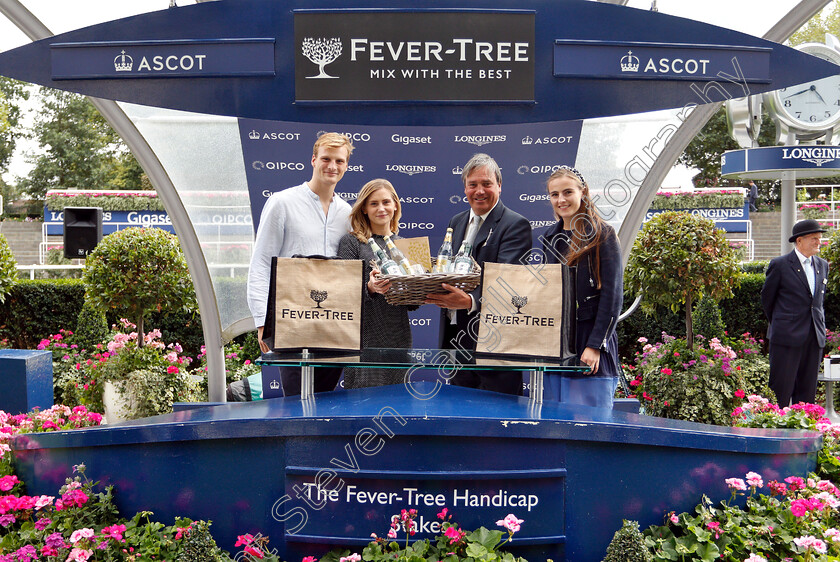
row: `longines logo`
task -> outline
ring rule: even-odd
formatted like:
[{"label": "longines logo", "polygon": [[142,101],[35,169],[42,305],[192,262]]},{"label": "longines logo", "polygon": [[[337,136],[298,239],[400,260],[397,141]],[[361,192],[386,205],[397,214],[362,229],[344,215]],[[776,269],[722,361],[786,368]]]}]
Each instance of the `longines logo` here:
[{"label": "longines logo", "polygon": [[522,165],[517,168],[517,173],[521,175],[534,174],[548,174],[552,173],[558,169],[562,165],[557,164],[553,165]]},{"label": "longines logo", "polygon": [[436,172],[436,166],[420,165],[408,165],[386,164],[386,171],[398,172],[412,176],[416,174],[425,173],[427,172],[432,173]]},{"label": "longines logo", "polygon": [[270,140],[287,141],[300,140],[300,133],[292,132],[260,132],[254,129],[247,134],[250,140]]},{"label": "longines logo", "polygon": [[840,148],[836,147],[825,147],[816,146],[812,147],[804,147],[782,148],[782,157],[784,160],[797,159],[815,164],[819,167],[826,163],[840,158]]},{"label": "longines logo", "polygon": [[572,142],[572,136],[554,136],[540,137],[535,139],[529,135],[522,138],[521,143],[523,145],[535,145],[558,144],[563,144]]},{"label": "longines logo", "polygon": [[454,138],[454,142],[459,143],[467,143],[480,146],[496,142],[506,142],[506,135],[490,135],[476,136],[456,135]]},{"label": "longines logo", "polygon": [[339,76],[332,76],[326,73],[325,66],[335,61],[342,53],[342,41],[338,38],[317,38],[307,37],[303,39],[301,46],[301,51],[303,55],[314,64],[318,66],[319,73],[314,76],[307,76],[306,79],[334,79]]}]

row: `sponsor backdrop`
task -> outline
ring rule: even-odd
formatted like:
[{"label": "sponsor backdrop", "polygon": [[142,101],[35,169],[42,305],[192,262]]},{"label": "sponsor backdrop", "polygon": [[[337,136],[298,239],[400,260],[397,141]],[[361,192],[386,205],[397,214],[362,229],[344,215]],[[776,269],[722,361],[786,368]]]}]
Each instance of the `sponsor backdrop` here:
[{"label": "sponsor backdrop", "polygon": [[[255,230],[266,199],[273,193],[302,183],[311,177],[312,147],[319,134],[329,131],[343,132],[352,138],[355,148],[346,173],[335,192],[352,205],[360,188],[371,179],[384,178],[392,183],[401,199],[402,211],[400,235],[404,237],[428,236],[433,255],[442,242],[450,217],[468,208],[460,175],[463,166],[474,153],[483,152],[495,158],[502,170],[501,199],[505,205],[528,218],[537,232],[555,222],[547,197],[545,180],[560,165],[574,165],[582,121],[467,127],[371,127],[312,124],[241,119],[239,123]],[[434,348],[438,346],[438,308],[427,304],[410,314],[415,348]]]}]

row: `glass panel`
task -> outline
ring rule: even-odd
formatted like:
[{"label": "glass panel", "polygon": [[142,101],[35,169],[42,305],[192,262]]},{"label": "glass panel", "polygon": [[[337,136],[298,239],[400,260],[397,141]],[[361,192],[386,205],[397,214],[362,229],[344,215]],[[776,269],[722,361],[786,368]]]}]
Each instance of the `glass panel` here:
[{"label": "glass panel", "polygon": [[250,319],[245,295],[248,268],[253,240],[251,213],[237,120],[233,118],[183,112],[130,104],[120,104],[154,151],[171,179],[195,230],[210,273],[218,304],[222,330],[226,331],[236,322]]}]

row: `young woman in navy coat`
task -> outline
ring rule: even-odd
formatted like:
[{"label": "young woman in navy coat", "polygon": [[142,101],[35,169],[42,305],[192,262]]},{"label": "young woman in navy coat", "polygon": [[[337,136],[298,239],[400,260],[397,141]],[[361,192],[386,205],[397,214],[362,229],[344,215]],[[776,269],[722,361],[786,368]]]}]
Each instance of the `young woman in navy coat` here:
[{"label": "young woman in navy coat", "polygon": [[591,200],[588,187],[581,173],[567,166],[562,166],[549,177],[547,184],[549,196],[558,223],[549,229],[542,242],[547,263],[562,263],[570,265],[576,291],[576,351],[582,363],[591,366],[590,374],[580,377],[554,375],[547,377],[544,396],[564,401],[611,408],[615,389],[620,372],[616,328],[623,300],[623,269],[618,239],[613,228],[600,218]]}]

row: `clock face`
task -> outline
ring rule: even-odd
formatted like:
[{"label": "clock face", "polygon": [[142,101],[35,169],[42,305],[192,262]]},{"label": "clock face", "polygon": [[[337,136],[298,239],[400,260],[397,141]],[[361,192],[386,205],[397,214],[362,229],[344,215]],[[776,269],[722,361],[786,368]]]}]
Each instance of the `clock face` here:
[{"label": "clock face", "polygon": [[[786,117],[789,125],[798,129],[811,130],[829,129],[840,120],[840,74],[814,81],[781,89],[774,93],[774,103],[776,112],[782,117]],[[812,52],[811,54],[837,64],[839,56],[827,56],[822,52]]]}]

